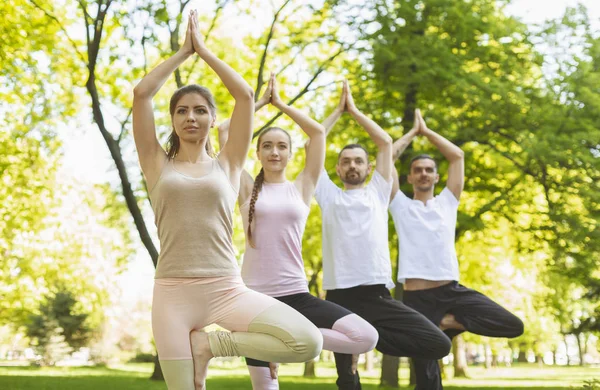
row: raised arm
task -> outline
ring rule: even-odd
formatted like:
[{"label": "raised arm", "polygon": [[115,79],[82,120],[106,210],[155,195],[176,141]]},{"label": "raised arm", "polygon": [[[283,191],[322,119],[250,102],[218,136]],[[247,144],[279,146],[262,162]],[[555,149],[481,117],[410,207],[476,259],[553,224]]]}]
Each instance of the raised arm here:
[{"label": "raised arm", "polygon": [[219,159],[226,171],[227,171],[232,182],[236,182],[236,177],[242,169],[249,149],[252,135],[254,107],[254,94],[252,89],[248,84],[238,73],[208,50],[199,31],[197,18],[197,14],[193,10],[192,25],[192,42],[195,51],[217,74],[229,92],[235,100],[235,105],[231,119],[229,135],[226,145],[219,155]]},{"label": "raised arm", "polygon": [[[241,206],[243,204],[251,194],[254,183],[254,179],[246,169],[243,169],[240,179],[240,187],[238,195],[238,201]],[[219,144],[220,151],[222,150],[227,142],[229,134],[230,119],[228,118],[218,126]],[[261,98],[255,103],[255,112],[256,112],[269,103],[271,98],[272,84],[270,80],[268,81],[267,87]]]},{"label": "raised arm", "polygon": [[446,185],[458,200],[464,187],[464,152],[457,146],[439,134],[428,128],[419,110],[416,112],[421,124],[420,134],[424,135],[440,152],[449,162],[448,179]]},{"label": "raised arm", "polygon": [[342,91],[339,103],[333,111],[322,123],[325,129],[325,136],[327,136],[335,124],[346,110],[346,89],[342,87]]},{"label": "raised arm", "polygon": [[392,150],[393,161],[396,161],[402,154],[415,137],[420,134],[420,122],[417,115],[418,109],[416,109],[415,114],[413,127],[405,134],[400,138],[393,143]]},{"label": "raised arm", "polygon": [[132,122],[134,139],[141,167],[147,182],[148,188],[153,188],[159,176],[166,159],[166,154],[157,140],[152,103],[152,99],[173,72],[178,67],[188,58],[195,53],[192,42],[192,23],[188,21],[185,40],[178,52],[168,59],[160,64],[142,79],[135,87],[132,109]]},{"label": "raised arm", "polygon": [[325,127],[301,111],[284,103],[281,99],[278,92],[275,76],[273,74],[270,81],[272,86],[271,103],[297,123],[310,139],[310,146],[306,151],[306,156],[305,167],[297,178],[295,184],[302,194],[305,202],[308,206],[314,193],[319,176],[324,164],[325,154]]},{"label": "raised arm", "polygon": [[415,137],[419,134],[420,128],[420,122],[417,116],[417,110],[415,110],[415,114],[413,128],[404,135],[393,143],[392,148],[392,153],[393,165],[392,176],[393,180],[392,191],[390,199],[390,203],[393,200],[396,194],[399,189],[399,175],[394,164],[402,154]]},{"label": "raised arm", "polygon": [[376,161],[376,169],[389,183],[392,173],[392,138],[380,126],[357,109],[353,100],[347,81],[344,81],[344,87],[346,90],[346,106],[348,111],[366,131],[369,135],[372,141],[376,144],[378,151]]},{"label": "raised arm", "polygon": [[[229,118],[218,125],[219,138],[218,136],[219,145],[219,149],[222,150],[228,140],[230,123],[231,119]],[[261,97],[255,104],[254,113],[258,112],[261,108],[270,103],[271,97],[272,86],[271,85],[271,80],[268,81],[267,86],[265,91]]]},{"label": "raised arm", "polygon": [[[322,126],[324,127],[325,131],[325,138],[327,136],[337,121],[343,114],[346,108],[346,101],[344,89],[342,89],[342,95],[341,93],[340,101],[337,106],[327,118],[322,122]],[[305,149],[307,154],[310,147],[310,139],[308,139],[305,144]]]}]

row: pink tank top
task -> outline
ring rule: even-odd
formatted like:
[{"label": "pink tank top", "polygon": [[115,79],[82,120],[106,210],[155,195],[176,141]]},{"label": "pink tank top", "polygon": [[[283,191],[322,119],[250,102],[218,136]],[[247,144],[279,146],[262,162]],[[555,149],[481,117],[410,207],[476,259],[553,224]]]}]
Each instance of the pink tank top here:
[{"label": "pink tank top", "polygon": [[[300,194],[293,183],[287,181],[283,183],[264,183],[255,204],[253,227],[252,234],[255,248],[251,247],[247,241],[242,267],[242,277],[246,285],[254,290],[273,297],[289,295],[308,291],[302,256],[302,239],[307,219],[310,209],[304,202]],[[246,232],[248,224],[249,199],[240,208]]]}]

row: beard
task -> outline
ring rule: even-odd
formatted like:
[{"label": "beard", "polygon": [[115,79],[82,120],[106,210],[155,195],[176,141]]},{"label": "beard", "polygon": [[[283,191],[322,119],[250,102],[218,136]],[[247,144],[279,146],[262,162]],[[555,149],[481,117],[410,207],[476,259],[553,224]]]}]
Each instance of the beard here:
[{"label": "beard", "polygon": [[422,183],[424,184],[419,184],[415,185],[416,190],[417,190],[420,192],[427,192],[431,191],[434,187],[434,184],[426,183],[428,184]]},{"label": "beard", "polygon": [[358,185],[363,183],[366,179],[366,175],[362,176],[359,172],[355,171],[350,171],[345,174],[345,175],[342,181],[347,184],[354,185]]}]

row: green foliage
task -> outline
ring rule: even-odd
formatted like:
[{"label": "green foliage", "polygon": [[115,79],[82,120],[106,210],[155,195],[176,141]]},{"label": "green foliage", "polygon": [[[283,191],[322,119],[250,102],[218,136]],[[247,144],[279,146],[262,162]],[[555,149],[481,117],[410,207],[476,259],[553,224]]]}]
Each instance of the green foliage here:
[{"label": "green foliage", "polygon": [[586,380],[583,385],[582,387],[577,387],[577,389],[588,390],[596,390],[600,389],[600,379],[594,379],[590,380]]},{"label": "green foliage", "polygon": [[[396,137],[411,127],[413,108],[422,107],[429,126],[462,148],[466,153],[465,170],[466,181],[457,226],[457,247],[463,283],[485,293],[523,318],[526,324],[526,333],[520,340],[535,349],[546,350],[559,341],[558,329],[571,332],[577,324],[591,324],[595,316],[589,304],[576,301],[595,292],[591,288],[598,272],[599,173],[598,154],[598,96],[597,54],[599,50],[583,8],[568,10],[564,18],[536,33],[504,13],[504,3],[492,0],[373,1],[365,12],[347,22],[355,26],[368,44],[362,53],[365,65],[355,83],[361,91],[362,105]],[[533,43],[542,39],[555,46],[551,56],[540,52]],[[416,152],[433,152],[426,140],[416,139],[411,148]],[[337,6],[352,16],[353,4],[340,1]],[[336,144],[349,143],[355,133],[334,139]],[[399,162],[404,168],[412,155],[410,147]],[[446,165],[440,164],[443,184]],[[551,64],[558,73],[545,72]],[[410,194],[411,188],[402,184],[403,191]],[[581,55],[574,54],[573,47],[581,49]],[[561,317],[568,317],[566,328]]]},{"label": "green foliage", "polygon": [[148,353],[138,353],[131,359],[130,359],[129,363],[153,363],[154,361],[155,355]]},{"label": "green foliage", "polygon": [[39,314],[30,314],[30,320],[26,327],[26,334],[35,342],[38,351],[43,357],[41,361],[45,364],[52,365],[72,351],[87,345],[92,336],[92,332],[87,323],[89,314],[82,312],[74,295],[69,290],[61,290],[56,293],[45,297],[45,301],[39,305]]},{"label": "green foliage", "polygon": [[[322,2],[216,2],[215,13],[205,11],[200,18],[209,48],[243,75],[259,93],[270,70],[277,72],[283,98],[321,120],[338,101],[341,78],[348,77],[358,106],[397,138],[412,125],[412,109],[422,107],[429,126],[461,147],[466,152],[466,182],[456,234],[462,281],[495,299],[525,320],[527,333],[517,341],[539,353],[554,348],[564,333],[598,331],[600,314],[600,227],[600,116],[600,45],[583,7],[569,9],[561,20],[549,22],[538,32],[505,14],[506,0],[380,0],[362,3],[338,0]],[[61,138],[70,136],[67,129],[93,121],[86,86],[90,61],[97,55],[95,78],[104,123],[123,159],[138,204],[147,211],[147,196],[130,133],[131,87],[155,65],[172,54],[182,39],[182,3],[151,0],[137,2],[111,1],[97,54],[78,32],[86,31],[82,5],[93,19],[101,2],[16,1],[0,4],[0,40],[7,42],[0,56],[0,128],[9,130],[0,132],[0,299],[1,323],[24,324],[42,297],[67,284],[78,298],[92,328],[101,325],[114,278],[132,254],[136,242],[120,184],[94,186],[59,180]],[[179,67],[179,80],[169,80],[154,101],[160,140],[171,131],[167,102],[178,83],[201,83],[213,90],[219,107],[219,121],[229,116],[233,107],[230,95],[208,67],[195,59]],[[313,205],[303,241],[303,254],[312,293],[321,295],[321,222],[318,207]],[[345,114],[328,138],[326,168],[338,183],[334,170],[339,149],[349,142],[364,143],[374,160],[375,149],[364,131]],[[302,134],[289,119],[268,107],[256,115],[256,130],[269,123],[291,130],[297,151],[287,170],[292,180],[303,167]],[[402,157],[399,170],[403,175],[412,152],[433,151],[428,143],[418,138]],[[231,34],[231,20],[265,23],[247,35]],[[238,214],[233,242],[241,253],[245,243]],[[391,258],[397,258],[396,235],[390,218]],[[60,334],[49,335],[56,355],[64,345]],[[492,342],[494,351],[509,347],[505,341]],[[271,20],[282,5],[271,35]],[[478,336],[467,336],[467,341],[482,342]],[[545,53],[533,44],[544,41]],[[447,166],[441,161],[442,183]],[[403,182],[402,189],[410,195],[411,189]]]}]

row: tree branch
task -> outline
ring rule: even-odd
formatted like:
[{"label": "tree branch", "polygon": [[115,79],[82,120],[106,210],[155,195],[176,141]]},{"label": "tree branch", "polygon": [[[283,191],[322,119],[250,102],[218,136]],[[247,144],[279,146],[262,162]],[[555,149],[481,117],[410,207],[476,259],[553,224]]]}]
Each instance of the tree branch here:
[{"label": "tree branch", "polygon": [[535,173],[528,168],[522,164],[518,162],[511,156],[507,153],[499,150],[496,146],[492,144],[488,141],[478,141],[479,144],[486,145],[492,149],[496,152],[510,161],[524,173],[528,174],[534,178],[538,179],[538,178]]},{"label": "tree branch", "polygon": [[[89,38],[89,28],[87,12],[83,9],[85,19],[86,17],[86,29],[88,36],[88,64],[89,76],[85,86],[92,100],[92,107],[93,119],[105,141],[118,172],[122,187],[122,191],[128,208],[135,224],[141,240],[146,248],[155,266],[158,260],[158,253],[149,233],[128,176],[126,167],[118,141],[114,139],[106,127],[101,107],[100,100],[96,84],[95,72],[97,57],[100,47],[102,33],[106,15],[110,4],[110,0],[106,4],[107,6],[102,10],[102,1],[99,2],[99,11],[96,18],[93,22],[95,28],[93,39]],[[83,2],[79,0],[79,4],[83,7]]]},{"label": "tree branch", "polygon": [[[322,63],[317,70],[311,79],[307,83],[302,90],[286,104],[291,105],[296,101],[305,94],[310,91],[310,87],[313,83],[318,77],[326,68],[326,66],[346,50],[344,47],[341,47],[339,51],[334,54]],[[269,127],[275,120],[279,118],[283,113],[279,112],[264,125],[260,129],[253,133],[253,139],[261,133],[265,129]]]},{"label": "tree branch", "polygon": [[120,133],[118,137],[116,142],[119,143],[121,143],[120,142],[125,134],[126,134],[126,124],[128,123],[129,119],[132,114],[132,108],[131,106],[126,117],[122,122],[121,120],[121,128]]},{"label": "tree branch", "polygon": [[49,18],[53,20],[57,23],[59,27],[73,47],[75,51],[83,63],[87,62],[86,61],[83,55],[78,49],[77,45],[71,38],[62,24],[57,17],[52,14],[48,11],[44,9],[38,4],[37,4],[35,0],[29,0],[34,6],[40,10]]},{"label": "tree branch", "polygon": [[286,0],[281,6],[275,13],[272,20],[266,40],[263,52],[261,58],[257,78],[257,82],[254,96],[257,100],[261,89],[264,84],[264,79],[263,75],[270,42],[273,39],[275,26],[280,15],[284,8],[289,4],[291,0]]}]

